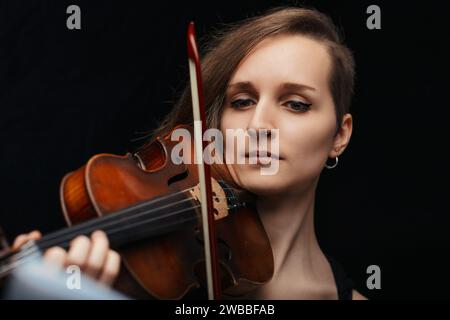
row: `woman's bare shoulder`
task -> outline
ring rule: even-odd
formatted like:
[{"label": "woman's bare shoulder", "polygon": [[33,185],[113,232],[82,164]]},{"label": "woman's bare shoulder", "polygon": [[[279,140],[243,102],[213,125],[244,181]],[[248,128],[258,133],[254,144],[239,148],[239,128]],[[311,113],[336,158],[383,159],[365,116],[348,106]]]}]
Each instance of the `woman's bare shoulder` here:
[{"label": "woman's bare shoulder", "polygon": [[352,295],[352,299],[355,300],[368,300],[368,298],[362,295],[362,294],[355,290],[353,290]]}]

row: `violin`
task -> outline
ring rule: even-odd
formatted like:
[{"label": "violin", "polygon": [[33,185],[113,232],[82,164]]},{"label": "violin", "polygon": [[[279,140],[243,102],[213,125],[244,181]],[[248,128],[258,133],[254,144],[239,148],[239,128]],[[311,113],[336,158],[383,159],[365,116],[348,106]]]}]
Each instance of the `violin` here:
[{"label": "violin", "polygon": [[[9,252],[0,259],[0,278],[46,249],[55,246],[68,248],[71,240],[78,235],[88,235],[99,228],[107,234],[111,247],[120,253],[122,260],[121,272],[114,287],[133,298],[180,299],[193,289],[204,288],[208,290],[208,297],[217,299],[223,296],[238,297],[269,281],[273,275],[274,263],[269,239],[248,193],[236,187],[224,165],[207,165],[200,160],[200,166],[194,162],[175,163],[169,158],[177,142],[172,141],[170,133],[146,144],[135,153],[126,155],[100,154],[94,156],[82,167],[66,175],[62,180],[60,188],[60,200],[63,214],[69,227],[46,235],[37,241],[27,243],[18,253]],[[183,125],[177,126],[194,134],[196,140],[192,150],[201,155],[203,144],[198,138],[206,126],[201,86],[201,73],[193,26],[191,22],[188,33],[188,50],[194,113],[194,127]]]}]

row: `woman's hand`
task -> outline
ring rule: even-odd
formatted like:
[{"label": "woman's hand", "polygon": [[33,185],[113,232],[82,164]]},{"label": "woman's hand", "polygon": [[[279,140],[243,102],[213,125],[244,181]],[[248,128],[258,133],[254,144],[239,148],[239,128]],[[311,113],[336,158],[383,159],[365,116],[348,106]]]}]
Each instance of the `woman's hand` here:
[{"label": "woman's hand", "polygon": [[[60,247],[53,247],[48,249],[44,254],[44,260],[52,263],[64,268],[70,265],[75,265],[79,266],[81,270],[91,277],[98,280],[105,285],[111,285],[118,275],[120,267],[120,256],[117,252],[110,249],[108,239],[106,235],[103,231],[98,230],[92,233],[91,237],[83,236],[78,236],[71,241],[69,250],[67,251]],[[13,251],[17,251],[22,246],[29,241],[33,240],[37,240],[41,238],[41,234],[38,230],[25,234],[19,235],[15,240],[12,247]]]}]

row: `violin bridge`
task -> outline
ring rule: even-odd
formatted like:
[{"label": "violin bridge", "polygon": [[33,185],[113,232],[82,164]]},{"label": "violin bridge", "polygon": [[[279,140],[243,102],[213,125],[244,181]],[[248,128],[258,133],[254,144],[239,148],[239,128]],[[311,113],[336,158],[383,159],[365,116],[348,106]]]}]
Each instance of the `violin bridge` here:
[{"label": "violin bridge", "polygon": [[[228,204],[226,195],[224,191],[220,185],[216,180],[212,178],[212,185],[213,207],[214,219],[219,220],[224,218],[228,216]],[[196,201],[201,202],[200,186],[196,185],[195,187],[189,190],[189,191],[192,196]]]}]

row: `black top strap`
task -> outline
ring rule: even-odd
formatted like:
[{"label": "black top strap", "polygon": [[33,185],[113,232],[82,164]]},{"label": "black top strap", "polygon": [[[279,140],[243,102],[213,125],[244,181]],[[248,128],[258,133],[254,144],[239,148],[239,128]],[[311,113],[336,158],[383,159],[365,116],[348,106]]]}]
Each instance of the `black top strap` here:
[{"label": "black top strap", "polygon": [[352,295],[354,286],[354,282],[348,277],[343,268],[342,265],[333,258],[331,256],[325,255],[330,263],[336,284],[338,293],[338,300],[352,300]]}]

